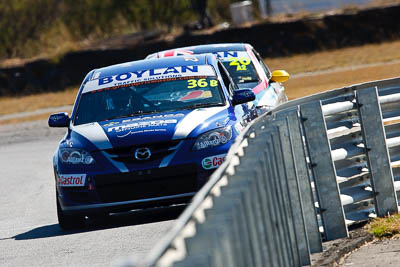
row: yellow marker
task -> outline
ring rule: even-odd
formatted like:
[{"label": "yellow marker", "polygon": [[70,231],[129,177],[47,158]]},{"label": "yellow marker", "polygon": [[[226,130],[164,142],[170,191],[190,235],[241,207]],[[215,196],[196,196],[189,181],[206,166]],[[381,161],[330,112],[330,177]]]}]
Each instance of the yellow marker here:
[{"label": "yellow marker", "polygon": [[238,71],[242,71],[247,69],[246,66],[250,64],[250,59],[249,59],[245,57],[240,57],[242,58],[230,58],[229,60],[231,61],[229,65],[232,66],[237,66],[236,70]]}]

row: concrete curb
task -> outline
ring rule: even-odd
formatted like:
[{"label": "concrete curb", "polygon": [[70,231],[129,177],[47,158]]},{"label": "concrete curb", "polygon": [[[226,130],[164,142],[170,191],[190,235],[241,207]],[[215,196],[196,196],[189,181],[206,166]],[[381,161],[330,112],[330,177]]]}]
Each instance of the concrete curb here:
[{"label": "concrete curb", "polygon": [[320,253],[314,254],[311,257],[312,262],[311,266],[320,266],[329,267],[338,266],[340,259],[344,257],[347,254],[355,250],[365,244],[375,240],[372,234],[361,228],[353,230],[349,233],[350,237],[327,242],[323,243],[324,251]]}]

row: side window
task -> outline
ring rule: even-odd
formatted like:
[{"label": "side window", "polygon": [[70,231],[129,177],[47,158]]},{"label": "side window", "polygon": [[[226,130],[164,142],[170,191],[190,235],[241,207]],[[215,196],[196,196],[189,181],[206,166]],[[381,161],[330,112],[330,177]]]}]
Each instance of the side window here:
[{"label": "side window", "polygon": [[269,69],[265,64],[258,52],[253,49],[252,50],[253,54],[255,55],[260,64],[264,70],[268,79],[270,79],[272,75],[270,70]]},{"label": "side window", "polygon": [[228,75],[227,72],[227,71],[224,66],[223,66],[221,62],[218,62],[219,73],[220,71],[222,78],[222,79],[225,85],[228,90],[230,95],[233,95],[233,90],[237,89],[235,84]]}]

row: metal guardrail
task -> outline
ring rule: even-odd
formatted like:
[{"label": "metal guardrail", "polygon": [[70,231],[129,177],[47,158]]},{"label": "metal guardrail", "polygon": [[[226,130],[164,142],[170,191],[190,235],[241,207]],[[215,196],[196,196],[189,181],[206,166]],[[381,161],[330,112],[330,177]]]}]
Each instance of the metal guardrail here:
[{"label": "metal guardrail", "polygon": [[214,172],[209,181],[198,193],[170,231],[142,261],[125,262],[124,266],[300,266],[310,265],[310,253],[322,252],[322,240],[332,240],[348,236],[348,226],[376,216],[382,216],[398,212],[400,185],[400,78],[351,86],[295,100],[280,106],[271,113],[258,118],[249,125],[231,148],[223,165]]}]

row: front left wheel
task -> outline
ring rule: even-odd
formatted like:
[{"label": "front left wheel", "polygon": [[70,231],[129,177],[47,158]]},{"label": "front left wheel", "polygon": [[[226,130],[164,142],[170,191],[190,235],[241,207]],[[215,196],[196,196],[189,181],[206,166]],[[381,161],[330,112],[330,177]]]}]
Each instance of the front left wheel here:
[{"label": "front left wheel", "polygon": [[56,203],[57,201],[57,214],[59,225],[61,229],[66,230],[78,229],[83,227],[85,223],[85,216],[81,215],[69,215],[65,214],[62,210],[57,196]]}]

